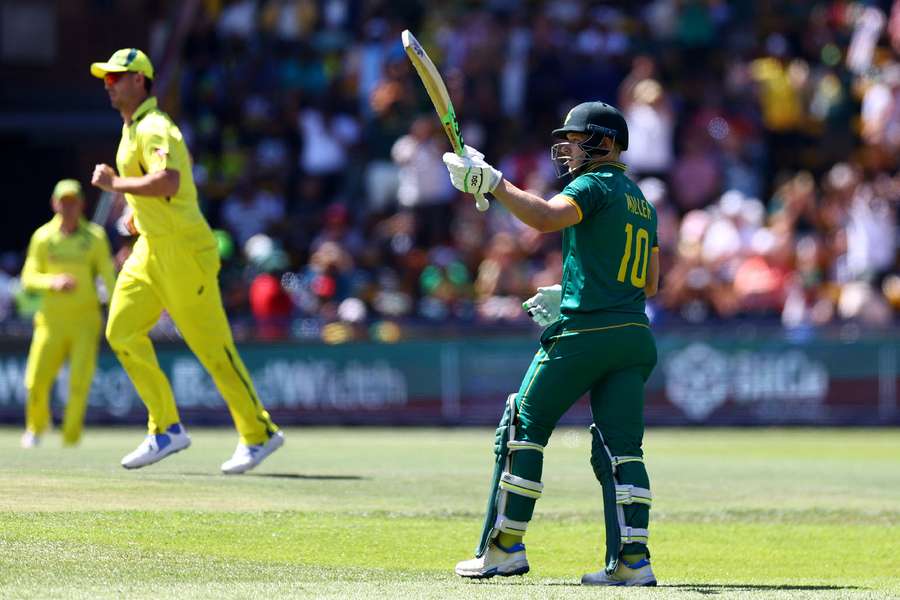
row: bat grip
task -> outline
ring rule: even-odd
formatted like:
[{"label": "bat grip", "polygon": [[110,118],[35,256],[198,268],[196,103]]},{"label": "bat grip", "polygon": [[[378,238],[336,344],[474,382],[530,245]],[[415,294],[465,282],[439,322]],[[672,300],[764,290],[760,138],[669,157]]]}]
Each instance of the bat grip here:
[{"label": "bat grip", "polygon": [[487,211],[489,207],[489,202],[487,198],[482,194],[475,194],[476,206],[477,210],[481,212]]}]

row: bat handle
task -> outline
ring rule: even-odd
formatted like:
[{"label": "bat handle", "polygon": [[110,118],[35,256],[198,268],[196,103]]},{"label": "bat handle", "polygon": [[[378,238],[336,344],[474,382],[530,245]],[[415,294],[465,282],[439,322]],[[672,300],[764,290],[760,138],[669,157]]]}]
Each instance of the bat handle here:
[{"label": "bat handle", "polygon": [[482,194],[475,194],[476,206],[477,210],[481,212],[487,211],[489,207],[489,202],[487,198]]}]

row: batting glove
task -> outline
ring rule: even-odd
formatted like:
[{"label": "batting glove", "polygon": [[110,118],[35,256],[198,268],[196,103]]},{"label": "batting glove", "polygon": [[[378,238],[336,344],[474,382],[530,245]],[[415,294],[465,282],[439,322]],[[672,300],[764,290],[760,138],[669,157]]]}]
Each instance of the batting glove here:
[{"label": "batting glove", "polygon": [[560,283],[555,285],[537,288],[537,294],[525,301],[522,305],[523,309],[527,312],[534,322],[543,327],[550,325],[559,319],[562,292]]},{"label": "batting glove", "polygon": [[443,160],[448,169],[453,186],[457,189],[466,193],[477,194],[484,194],[492,192],[500,182],[503,176],[502,172],[485,162],[482,153],[466,145],[463,157],[451,152],[443,154]]}]

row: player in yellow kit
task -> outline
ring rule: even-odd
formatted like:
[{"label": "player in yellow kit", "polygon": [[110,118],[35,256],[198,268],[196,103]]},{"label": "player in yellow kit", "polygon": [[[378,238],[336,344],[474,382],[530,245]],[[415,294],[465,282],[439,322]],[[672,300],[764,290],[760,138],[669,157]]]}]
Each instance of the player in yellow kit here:
[{"label": "player in yellow kit", "polygon": [[24,289],[42,294],[41,305],[34,318],[34,331],[26,369],[26,429],[21,440],[22,447],[35,447],[50,424],[49,394],[58,372],[64,362],[69,360],[68,395],[62,430],[64,445],[75,445],[80,439],[90,386],[95,369],[101,326],[101,310],[95,283],[97,276],[101,277],[108,291],[113,289],[114,279],[108,239],[102,228],[83,219],[84,201],[80,183],[72,178],[57,182],[50,199],[55,216],[32,235],[21,278]]},{"label": "player in yellow kit", "polygon": [[123,266],[112,296],[106,337],[148,409],[148,435],[136,450],[121,459],[125,468],[140,468],[190,446],[190,439],[182,426],[170,384],[159,366],[148,334],[165,308],[190,348],[208,371],[227,404],[241,438],[233,456],[221,466],[224,473],[241,473],[254,467],[283,444],[283,433],[275,426],[260,401],[247,370],[236,349],[221,300],[218,282],[219,260],[215,238],[199,208],[189,153],[180,131],[168,115],[160,110],[152,93],[153,67],[148,57],[138,49],[128,48],[116,51],[108,61],[91,64],[91,74],[103,80],[112,106],[120,112],[124,123],[116,158],[117,170],[103,163],[95,167],[91,183],[104,190],[123,193],[132,213],[130,224],[139,236],[132,253]]}]

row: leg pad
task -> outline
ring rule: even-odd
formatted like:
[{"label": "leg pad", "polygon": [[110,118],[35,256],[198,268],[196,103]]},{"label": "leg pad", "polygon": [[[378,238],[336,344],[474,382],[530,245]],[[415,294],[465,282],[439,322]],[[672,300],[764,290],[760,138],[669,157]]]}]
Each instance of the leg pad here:
[{"label": "leg pad", "polygon": [[[517,419],[516,394],[510,394],[499,426],[496,431],[495,446],[496,459],[486,515],[481,537],[476,552],[476,557],[481,557],[487,550],[491,539],[495,538],[501,531],[515,535],[525,535],[534,501],[541,497],[544,484],[521,475],[531,472],[540,473],[544,447],[540,444],[517,439]],[[526,508],[522,507],[522,500],[515,501],[509,515],[507,509],[511,495],[526,499],[531,503]]]},{"label": "leg pad", "polygon": [[630,527],[626,522],[623,506],[638,504],[649,506],[652,501],[652,495],[649,489],[629,484],[621,483],[618,474],[618,467],[623,464],[635,462],[643,463],[643,458],[638,456],[613,456],[597,426],[591,425],[592,447],[591,464],[602,489],[606,535],[606,571],[611,574],[618,565],[619,555],[625,544],[636,543],[647,545],[649,533],[647,528]]}]

